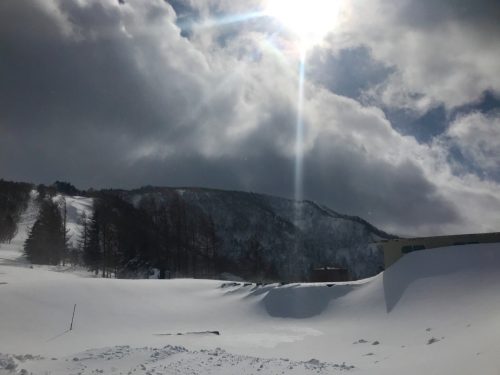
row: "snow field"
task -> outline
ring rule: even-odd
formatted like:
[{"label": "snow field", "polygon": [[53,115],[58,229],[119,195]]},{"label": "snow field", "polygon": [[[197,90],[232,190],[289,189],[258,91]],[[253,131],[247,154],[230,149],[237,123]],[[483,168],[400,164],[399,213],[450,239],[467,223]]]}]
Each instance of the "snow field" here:
[{"label": "snow field", "polygon": [[[356,282],[328,284],[324,283],[257,286],[249,283],[182,279],[172,280],[123,280],[82,277],[85,273],[55,272],[56,268],[29,266],[20,259],[24,233],[21,229],[12,243],[0,245],[0,354],[0,374],[69,374],[310,374],[334,374],[345,371],[358,374],[500,374],[500,244],[469,245],[416,252],[406,256],[389,269],[373,278]],[[84,211],[90,202],[67,200],[70,222],[74,223],[80,208]],[[23,219],[22,228],[28,227],[34,210],[31,205]],[[77,304],[74,329],[68,332],[74,304]],[[206,331],[219,331],[219,336]]]}]

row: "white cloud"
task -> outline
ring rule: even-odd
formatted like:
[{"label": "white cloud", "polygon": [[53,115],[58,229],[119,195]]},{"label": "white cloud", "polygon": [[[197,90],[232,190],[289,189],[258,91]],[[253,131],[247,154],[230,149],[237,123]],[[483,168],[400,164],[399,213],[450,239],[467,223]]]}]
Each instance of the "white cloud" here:
[{"label": "white cloud", "polygon": [[[500,6],[492,4],[485,6],[485,0],[478,3],[461,1],[423,1],[411,0],[393,1],[385,0],[365,1],[355,0],[350,2],[350,19],[338,33],[331,36],[331,45],[333,49],[349,46],[366,45],[370,48],[374,57],[388,65],[396,67],[397,71],[386,84],[371,93],[383,104],[396,107],[411,108],[421,112],[443,102],[448,109],[477,100],[485,90],[500,91],[500,78],[498,74],[500,54],[500,45],[498,41],[498,18]],[[464,3],[468,8],[462,11]]]},{"label": "white cloud", "polygon": [[497,112],[489,115],[485,115],[480,113],[473,113],[461,116],[454,121],[450,126],[446,134],[442,136],[440,141],[450,147],[455,147],[459,152],[469,166],[477,170],[482,171],[486,175],[500,176],[500,113]]}]

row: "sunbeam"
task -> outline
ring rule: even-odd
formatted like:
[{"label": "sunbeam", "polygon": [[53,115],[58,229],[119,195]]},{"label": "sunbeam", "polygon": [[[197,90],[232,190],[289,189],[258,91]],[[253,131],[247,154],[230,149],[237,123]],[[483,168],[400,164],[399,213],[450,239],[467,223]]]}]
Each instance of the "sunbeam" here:
[{"label": "sunbeam", "polygon": [[[304,138],[304,121],[303,117],[304,105],[304,91],[305,75],[306,51],[302,49],[299,64],[298,90],[297,109],[296,133],[295,150],[295,177],[294,181],[295,195],[295,200],[299,203],[303,198],[303,160],[304,152],[303,148]],[[297,202],[296,217],[296,221],[300,220],[300,204]]]},{"label": "sunbeam", "polygon": [[189,29],[191,28],[200,29],[218,27],[232,24],[239,23],[250,20],[263,17],[268,16],[265,12],[259,11],[253,11],[255,12],[250,12],[232,15],[216,18],[210,18],[198,23],[190,24],[184,24],[178,25],[183,29]]}]

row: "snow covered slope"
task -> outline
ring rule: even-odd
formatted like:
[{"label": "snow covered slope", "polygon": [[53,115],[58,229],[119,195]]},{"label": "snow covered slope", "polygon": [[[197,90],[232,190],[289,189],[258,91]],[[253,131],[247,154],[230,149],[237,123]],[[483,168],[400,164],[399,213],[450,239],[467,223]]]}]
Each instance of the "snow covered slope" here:
[{"label": "snow covered slope", "polygon": [[[409,254],[383,273],[369,279],[351,283],[258,286],[251,284],[196,280],[118,280],[83,278],[72,274],[52,272],[44,269],[0,265],[0,354],[0,374],[24,369],[35,374],[102,373],[225,374],[307,374],[311,373],[330,374],[346,371],[358,374],[497,374],[500,370],[500,292],[500,244],[485,244],[428,250]],[[68,332],[73,306],[77,304],[74,329]]]},{"label": "snow covered slope", "polygon": [[[30,229],[36,220],[38,212],[37,193],[33,190],[26,210],[22,215],[18,224],[17,233],[10,243],[0,243],[0,263],[10,262],[11,263],[26,263],[23,254],[23,249],[24,243],[28,235]],[[64,198],[66,202],[68,239],[70,245],[77,246],[82,226],[81,218],[84,213],[88,217],[92,216],[93,199],[85,197],[57,195],[52,199],[60,205],[62,210],[62,199]]]},{"label": "snow covered slope", "polygon": [[93,204],[93,200],[92,198],[77,196],[68,196],[58,195],[53,199],[59,202],[63,199],[66,201],[68,239],[70,244],[75,247],[78,245],[78,241],[82,228],[82,216],[84,213],[88,219],[92,216]]}]

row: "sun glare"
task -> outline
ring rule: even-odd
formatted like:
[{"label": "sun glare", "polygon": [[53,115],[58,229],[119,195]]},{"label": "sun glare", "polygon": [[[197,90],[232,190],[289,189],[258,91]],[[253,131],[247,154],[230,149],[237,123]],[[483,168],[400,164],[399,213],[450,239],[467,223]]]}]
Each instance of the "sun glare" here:
[{"label": "sun glare", "polygon": [[338,25],[342,0],[268,0],[265,10],[266,14],[278,20],[286,29],[297,37],[303,48],[309,48],[316,44],[321,42],[327,34],[335,29]]}]

